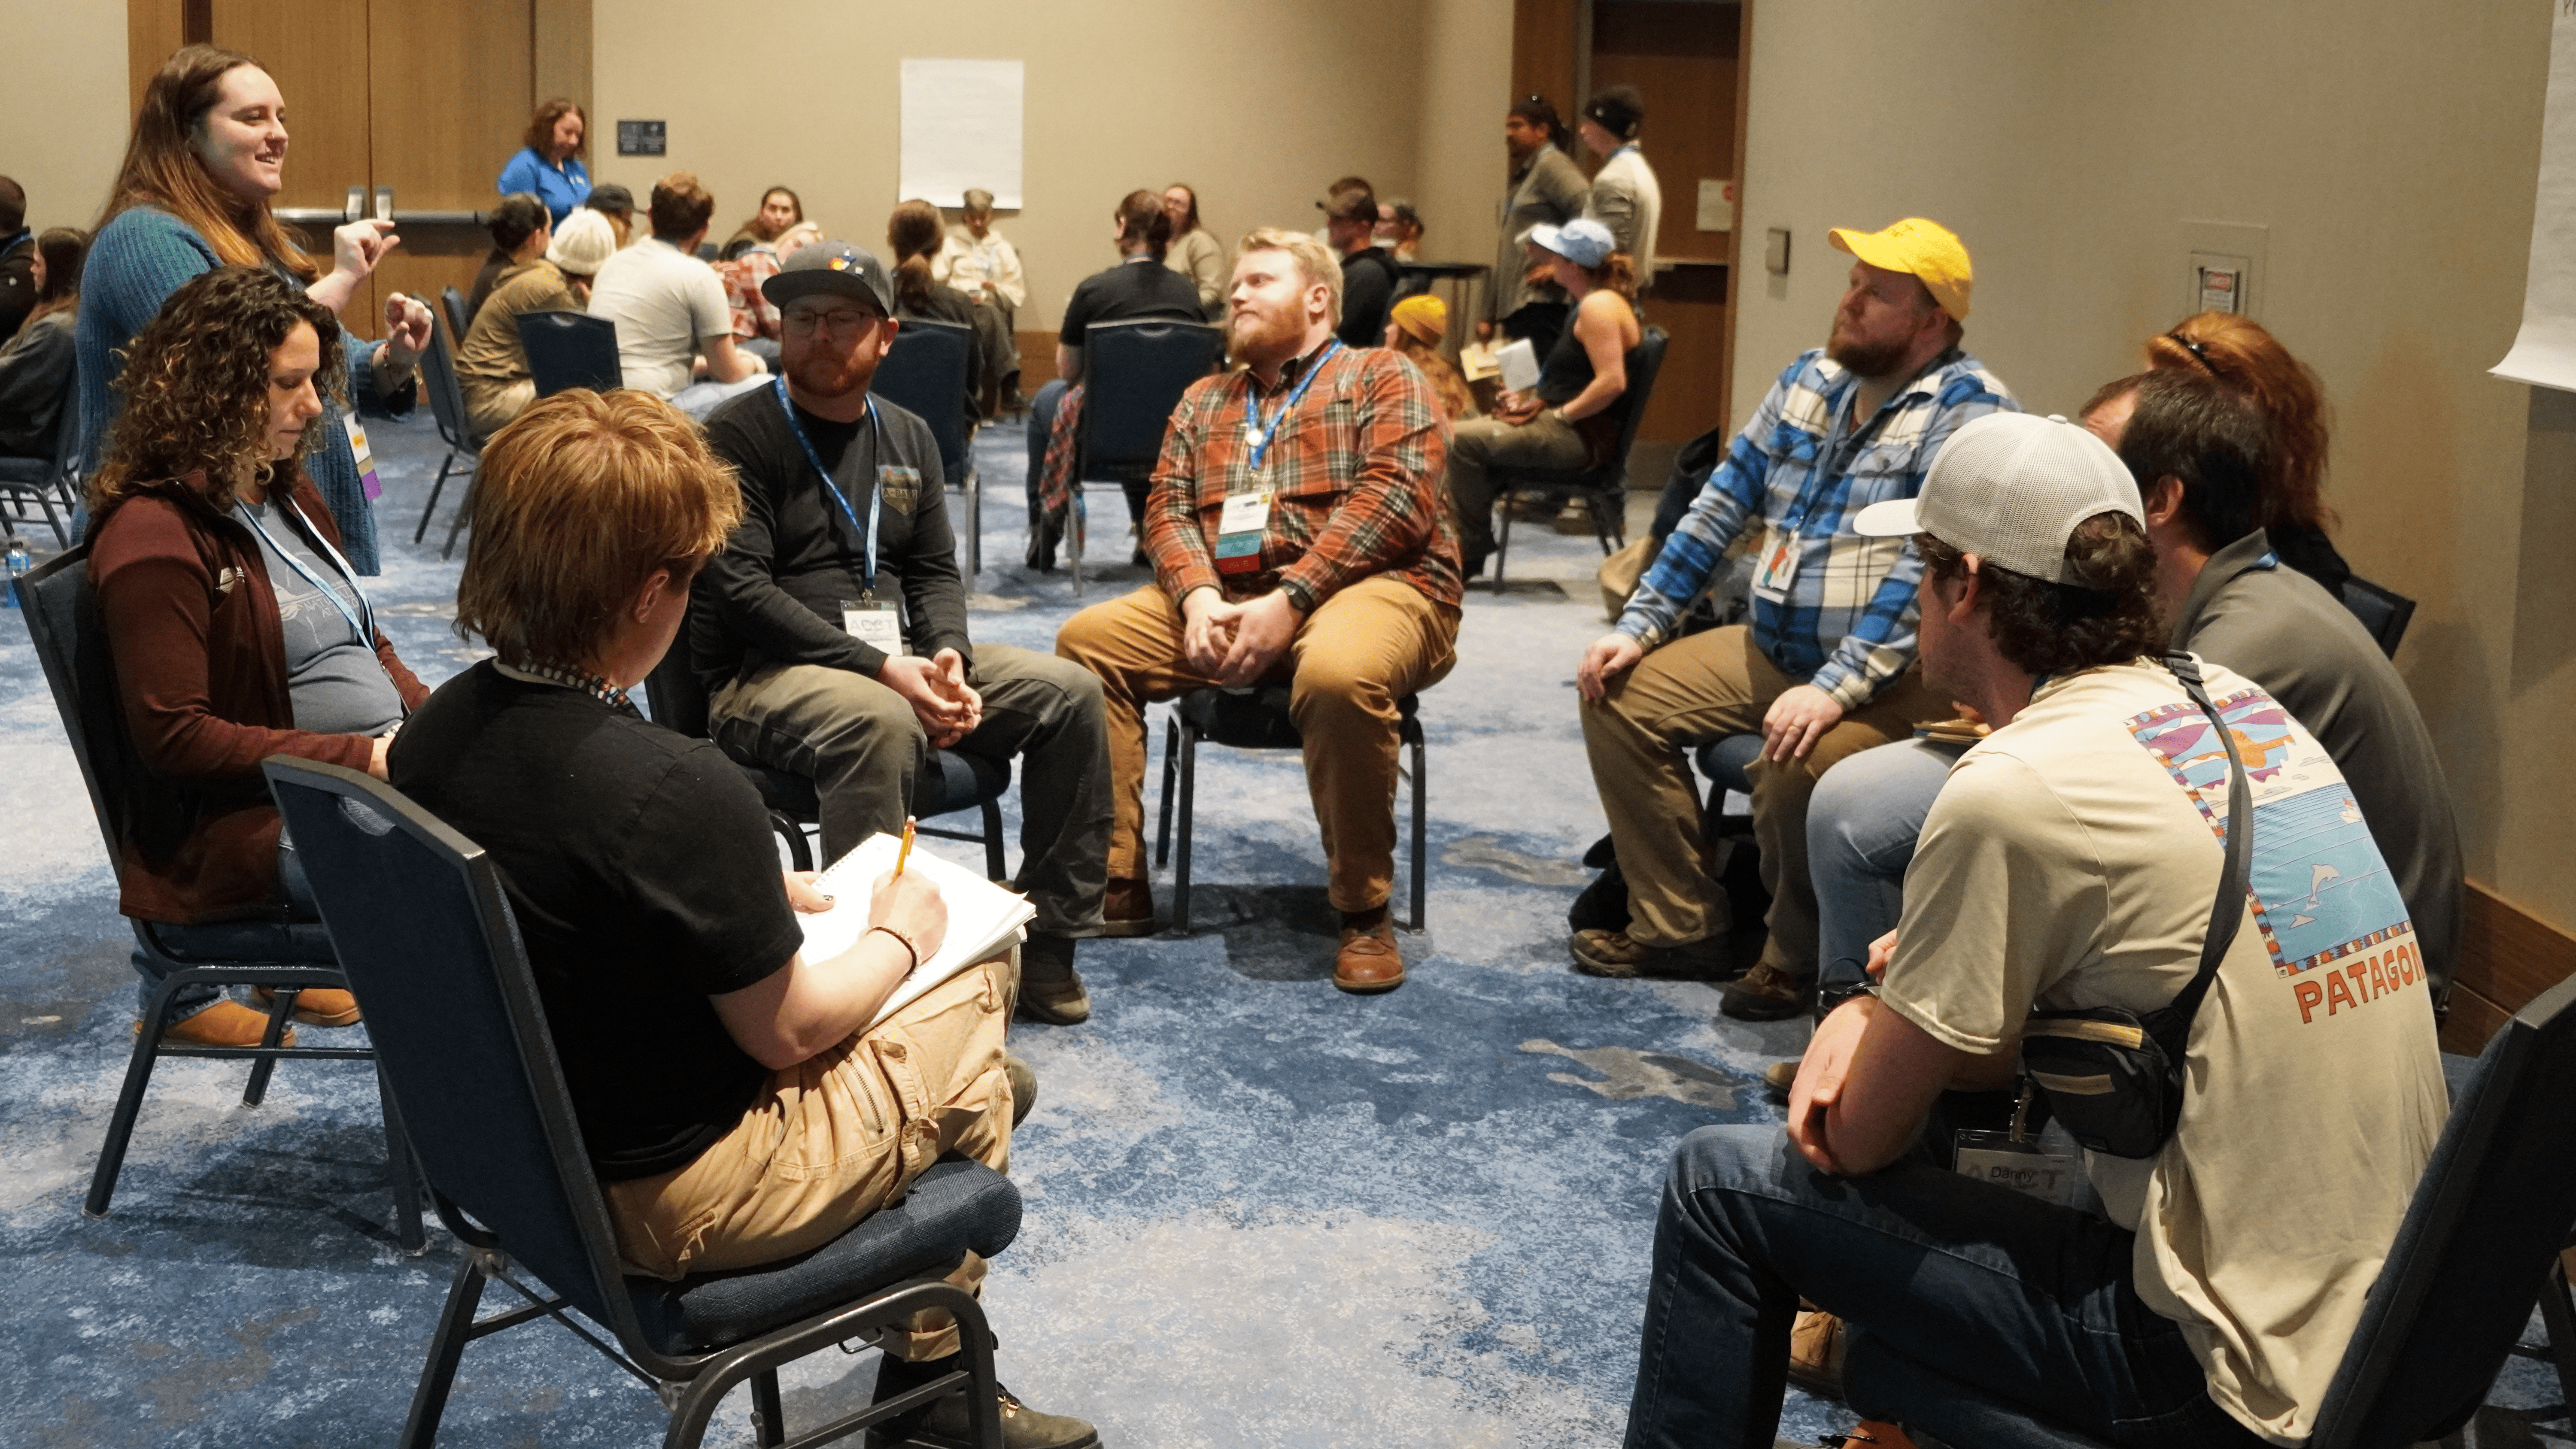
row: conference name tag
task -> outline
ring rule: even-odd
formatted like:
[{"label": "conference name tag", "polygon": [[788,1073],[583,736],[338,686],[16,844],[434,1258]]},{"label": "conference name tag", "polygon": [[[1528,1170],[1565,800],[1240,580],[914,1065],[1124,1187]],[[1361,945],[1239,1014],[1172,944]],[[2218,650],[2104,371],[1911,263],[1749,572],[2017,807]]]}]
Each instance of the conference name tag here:
[{"label": "conference name tag", "polygon": [[1220,519],[1220,531],[1215,548],[1216,567],[1222,573],[1256,572],[1260,569],[1262,544],[1273,496],[1271,489],[1259,489],[1229,495],[1224,502]]},{"label": "conference name tag", "polygon": [[2056,1205],[2072,1205],[2082,1165],[2075,1155],[2044,1151],[2035,1141],[2014,1138],[2007,1132],[1961,1130],[1956,1136],[1956,1170],[1961,1174]]},{"label": "conference name tag", "polygon": [[344,411],[344,423],[365,497],[371,501],[379,499],[382,493],[382,487],[366,434],[357,411],[353,408]]},{"label": "conference name tag", "polygon": [[905,651],[897,608],[891,601],[862,600],[842,600],[842,612],[845,631],[852,637],[890,656],[902,655]]},{"label": "conference name tag", "polygon": [[1757,596],[1774,603],[1784,602],[1799,562],[1798,537],[1794,530],[1774,527],[1765,541],[1763,558],[1752,584],[1752,590]]}]

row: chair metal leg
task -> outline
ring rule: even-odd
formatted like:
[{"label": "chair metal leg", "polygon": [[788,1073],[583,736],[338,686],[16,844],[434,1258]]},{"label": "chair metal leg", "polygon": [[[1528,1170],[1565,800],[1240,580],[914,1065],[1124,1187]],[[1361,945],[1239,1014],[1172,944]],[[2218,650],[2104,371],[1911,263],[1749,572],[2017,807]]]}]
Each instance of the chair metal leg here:
[{"label": "chair metal leg", "polygon": [[774,810],[769,813],[773,829],[787,845],[793,869],[800,871],[809,871],[815,868],[810,844],[801,825],[780,812]]},{"label": "chair metal leg", "polygon": [[470,478],[466,485],[466,491],[452,519],[450,528],[442,550],[442,560],[451,558],[458,537],[470,517],[473,483]]},{"label": "chair metal leg", "polygon": [[1413,764],[1412,808],[1411,898],[1409,908],[1409,929],[1418,933],[1424,929],[1426,914],[1427,843],[1427,783],[1425,742],[1417,735],[1410,743]]},{"label": "chair metal leg", "polygon": [[981,526],[980,520],[981,502],[980,473],[970,460],[965,481],[968,534],[967,580],[970,585],[981,572],[980,556]]},{"label": "chair metal leg", "polygon": [[2553,1256],[2538,1298],[2554,1364],[2562,1385],[2563,1402],[2576,1405],[2576,1302],[2571,1302],[2571,1289],[2562,1258]]},{"label": "chair metal leg", "polygon": [[479,1252],[465,1252],[440,1317],[404,1428],[397,1442],[399,1449],[427,1449],[434,1441],[463,1351],[468,1341],[487,1279]]},{"label": "chair metal leg", "polygon": [[775,1369],[764,1369],[751,1376],[752,1416],[756,1443],[764,1449],[775,1449],[787,1441],[779,1383]]},{"label": "chair metal leg", "polygon": [[426,1247],[418,1174],[400,1113],[379,1066],[377,1074],[387,1158],[387,1175],[393,1201],[397,1241],[406,1254],[418,1256]]},{"label": "chair metal leg", "polygon": [[1493,592],[1499,596],[1504,592],[1504,575],[1512,523],[1512,513],[1509,490],[1506,490],[1497,497],[1497,509],[1501,523],[1494,560]]},{"label": "chair metal leg", "polygon": [[443,460],[422,514],[416,525],[414,541],[416,546],[422,542],[446,482],[455,457],[455,450],[451,447]]},{"label": "chair metal leg", "polygon": [[[274,991],[269,1017],[259,1046],[264,1050],[273,1050],[280,1046],[301,988],[287,988]],[[242,1099],[245,1107],[261,1106],[278,1058],[272,1056],[263,1056],[256,1059]]]},{"label": "chair metal leg", "polygon": [[1071,489],[1065,538],[1074,597],[1078,600],[1085,593],[1082,565],[1088,518],[1078,472]]},{"label": "chair metal leg", "polygon": [[162,1031],[167,1023],[170,1003],[180,983],[174,979],[165,979],[147,1006],[120,1093],[110,1121],[83,1210],[91,1218],[104,1218],[108,1213],[139,1108],[157,1057]]},{"label": "chair metal leg", "polygon": [[1167,724],[1154,866],[1160,868],[1168,864],[1173,810],[1173,793],[1179,750],[1179,727],[1176,708],[1174,714],[1167,717]]},{"label": "chair metal leg", "polygon": [[1190,877],[1194,797],[1194,766],[1198,731],[1184,723],[1180,730],[1180,762],[1178,768],[1179,805],[1178,810],[1178,852],[1174,879],[1173,916],[1175,933],[1186,935],[1190,928]]},{"label": "chair metal leg", "polygon": [[1008,881],[1002,816],[998,800],[982,801],[981,812],[986,857],[987,879],[998,882]]}]

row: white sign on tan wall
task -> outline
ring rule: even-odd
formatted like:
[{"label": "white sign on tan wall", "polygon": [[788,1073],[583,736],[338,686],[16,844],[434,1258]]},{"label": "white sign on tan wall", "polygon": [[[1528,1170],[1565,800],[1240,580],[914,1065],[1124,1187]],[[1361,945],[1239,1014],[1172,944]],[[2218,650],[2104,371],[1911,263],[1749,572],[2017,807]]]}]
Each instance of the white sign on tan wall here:
[{"label": "white sign on tan wall", "polygon": [[991,191],[998,209],[1016,210],[1022,206],[1024,61],[1014,60],[906,59],[901,64],[899,200],[921,199],[949,209],[962,205],[962,192],[973,187]]}]

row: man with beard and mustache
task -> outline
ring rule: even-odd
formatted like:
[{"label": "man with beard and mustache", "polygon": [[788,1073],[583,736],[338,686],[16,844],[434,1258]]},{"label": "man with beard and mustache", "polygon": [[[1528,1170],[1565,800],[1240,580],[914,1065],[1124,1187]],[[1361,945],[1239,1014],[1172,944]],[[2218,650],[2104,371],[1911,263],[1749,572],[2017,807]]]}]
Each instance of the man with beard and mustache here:
[{"label": "man with beard and mustache", "polygon": [[[1721,1009],[1742,1019],[1783,1019],[1809,1009],[1817,967],[1817,918],[1806,862],[1805,815],[1816,777],[1855,751],[1911,735],[1914,722],[1952,713],[1914,670],[1918,557],[1908,540],[1859,537],[1849,520],[1870,503],[1914,496],[1942,443],[1963,424],[1990,412],[2020,410],[2004,385],[1958,346],[1973,284],[1970,257],[1954,234],[1927,219],[1906,218],[1875,234],[1835,228],[1830,240],[1856,258],[1826,346],[1803,354],[1784,371],[1662,548],[1613,629],[1584,652],[1576,678],[1589,757],[1630,893],[1632,920],[1625,930],[1580,930],[1570,944],[1578,971],[1601,976],[1724,979],[1729,920],[1685,750],[1700,743],[1759,728],[1766,742],[1750,773],[1762,879],[1772,894],[1762,958],[1728,989]],[[1752,622],[1675,638],[1677,624],[1725,566],[1729,548],[1750,532],[1758,545]]]},{"label": "man with beard and mustache", "polygon": [[1452,667],[1462,587],[1456,531],[1440,491],[1449,431],[1429,383],[1395,351],[1339,342],[1342,270],[1313,237],[1264,228],[1241,242],[1230,291],[1230,353],[1244,368],[1193,383],[1171,416],[1147,505],[1144,539],[1157,582],[1073,616],[1058,633],[1056,650],[1101,678],[1108,699],[1116,823],[1110,844],[1108,927],[1153,920],[1143,846],[1144,704],[1205,688],[1287,683],[1342,930],[1333,981],[1351,993],[1393,990],[1405,977],[1389,919],[1401,698],[1433,685]]},{"label": "man with beard and mustache", "polygon": [[712,450],[735,470],[743,492],[744,519],[697,581],[688,641],[693,665],[709,691],[711,735],[734,758],[796,773],[816,782],[825,855],[835,860],[874,833],[900,831],[931,749],[949,749],[1022,765],[1024,863],[1013,884],[1038,911],[1023,953],[1019,1014],[1055,1025],[1086,1020],[1089,1002],[1073,965],[1076,938],[1100,934],[1110,805],[1102,691],[1092,674],[1045,654],[971,641],[935,436],[918,416],[869,396],[873,375],[896,335],[891,286],[878,257],[834,240],[799,250],[761,289],[781,311],[781,378],[719,407],[706,426]]}]

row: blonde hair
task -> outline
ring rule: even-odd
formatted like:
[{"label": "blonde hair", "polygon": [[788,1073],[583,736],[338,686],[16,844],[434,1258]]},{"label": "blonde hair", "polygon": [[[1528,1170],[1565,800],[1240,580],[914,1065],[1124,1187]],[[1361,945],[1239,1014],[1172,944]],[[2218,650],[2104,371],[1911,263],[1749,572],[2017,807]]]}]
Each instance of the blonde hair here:
[{"label": "blonde hair", "polygon": [[742,514],[739,485],[686,415],[644,392],[573,389],[541,400],[495,434],[481,454],[471,506],[473,537],[458,590],[456,629],[460,637],[485,639],[507,663],[588,664],[614,635],[620,612],[656,569],[668,568],[683,587],[725,541]]},{"label": "blonde hair", "polygon": [[1328,323],[1337,329],[1341,321],[1344,283],[1340,265],[1326,246],[1310,234],[1275,228],[1260,228],[1246,235],[1235,250],[1237,259],[1255,250],[1276,250],[1290,253],[1307,284],[1322,283],[1328,288]]}]

